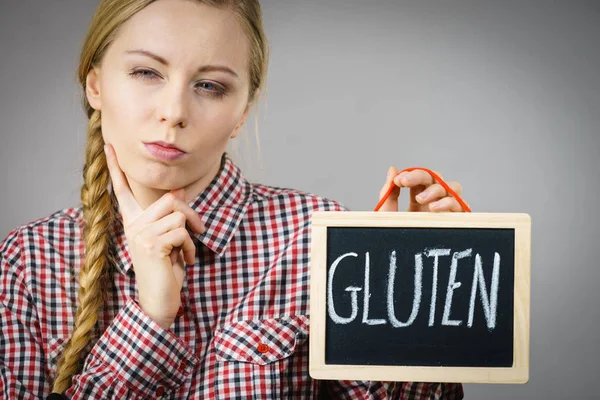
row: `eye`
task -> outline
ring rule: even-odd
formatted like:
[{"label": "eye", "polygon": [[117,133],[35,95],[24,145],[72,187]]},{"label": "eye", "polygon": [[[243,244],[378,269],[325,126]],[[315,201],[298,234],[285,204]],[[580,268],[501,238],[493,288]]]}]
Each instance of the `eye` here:
[{"label": "eye", "polygon": [[212,82],[205,81],[199,82],[195,86],[199,92],[203,92],[209,95],[217,97],[221,97],[227,94],[227,89],[223,86]]},{"label": "eye", "polygon": [[145,80],[152,80],[158,77],[159,77],[157,73],[156,72],[149,69],[137,69],[135,70],[130,72],[129,75],[133,77],[133,78]]},{"label": "eye", "polygon": [[205,90],[213,91],[216,90],[216,86],[213,84],[209,82],[201,82],[196,86]]}]

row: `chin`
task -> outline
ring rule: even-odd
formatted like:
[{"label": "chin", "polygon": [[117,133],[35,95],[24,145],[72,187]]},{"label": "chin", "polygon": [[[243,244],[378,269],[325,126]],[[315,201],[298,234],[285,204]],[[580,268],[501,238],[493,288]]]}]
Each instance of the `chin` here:
[{"label": "chin", "polygon": [[152,165],[147,168],[138,170],[133,178],[141,185],[149,188],[168,191],[172,189],[176,189],[184,186],[186,181],[183,179],[183,174],[177,172],[177,170],[173,168],[167,168],[163,165],[158,166],[156,165]]}]

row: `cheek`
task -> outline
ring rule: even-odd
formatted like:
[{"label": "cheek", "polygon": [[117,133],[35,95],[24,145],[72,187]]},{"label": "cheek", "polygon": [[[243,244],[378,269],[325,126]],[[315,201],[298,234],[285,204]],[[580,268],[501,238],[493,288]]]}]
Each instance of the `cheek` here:
[{"label": "cheek", "polygon": [[214,103],[209,106],[207,103],[199,105],[195,114],[197,125],[200,131],[208,133],[211,137],[217,141],[225,140],[229,138],[238,123],[242,117],[243,113],[243,108],[238,103],[233,102]]},{"label": "cheek", "polygon": [[112,143],[131,143],[143,138],[143,133],[142,124],[151,116],[151,109],[150,102],[147,96],[141,95],[135,86],[124,80],[105,81],[102,103],[102,119],[103,135],[106,140]]}]

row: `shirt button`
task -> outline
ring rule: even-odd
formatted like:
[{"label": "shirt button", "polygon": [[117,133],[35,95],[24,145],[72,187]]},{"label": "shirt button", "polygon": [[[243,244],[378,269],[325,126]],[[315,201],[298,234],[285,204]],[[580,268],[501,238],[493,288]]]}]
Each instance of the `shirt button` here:
[{"label": "shirt button", "polygon": [[162,396],[164,394],[165,390],[163,386],[158,386],[156,390],[156,396]]},{"label": "shirt button", "polygon": [[262,343],[260,344],[259,344],[257,349],[259,353],[261,353],[263,354],[268,352],[269,351],[269,347],[266,344]]},{"label": "shirt button", "polygon": [[180,306],[176,315],[177,318],[179,318],[183,316],[184,314],[184,310],[183,306]]}]

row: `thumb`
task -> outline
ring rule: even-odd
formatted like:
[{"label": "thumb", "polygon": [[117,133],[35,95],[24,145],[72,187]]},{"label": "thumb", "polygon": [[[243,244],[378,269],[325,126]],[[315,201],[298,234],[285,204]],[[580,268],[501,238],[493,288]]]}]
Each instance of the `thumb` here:
[{"label": "thumb", "polygon": [[400,193],[400,189],[393,181],[394,177],[398,175],[399,171],[396,167],[390,166],[387,172],[386,180],[383,186],[380,191],[379,200],[381,200],[385,194],[386,194],[392,184],[394,188],[387,199],[381,207],[379,211],[398,211],[398,200]]}]

